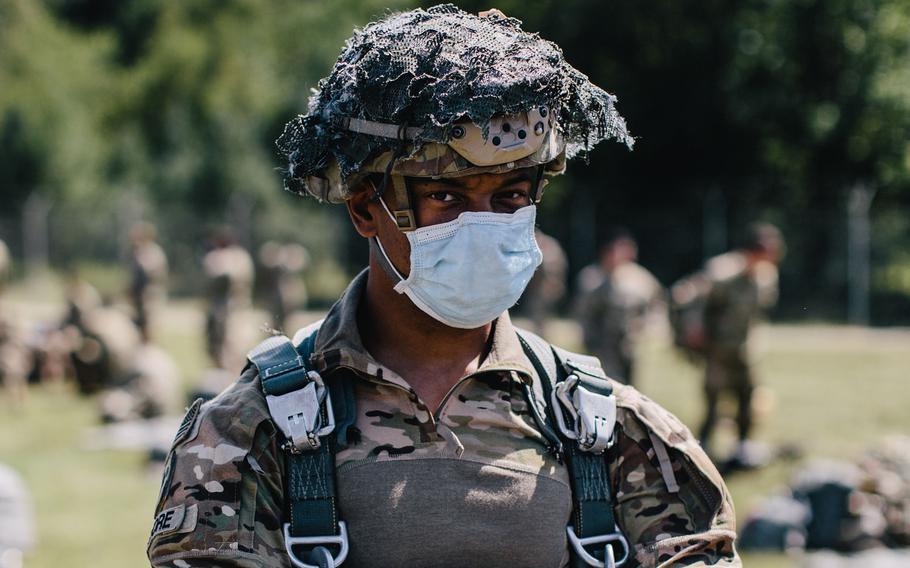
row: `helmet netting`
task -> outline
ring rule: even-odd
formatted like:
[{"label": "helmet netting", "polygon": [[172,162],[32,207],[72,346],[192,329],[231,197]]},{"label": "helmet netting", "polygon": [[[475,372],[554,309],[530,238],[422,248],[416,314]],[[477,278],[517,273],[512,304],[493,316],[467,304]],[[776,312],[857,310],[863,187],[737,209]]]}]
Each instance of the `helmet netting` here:
[{"label": "helmet netting", "polygon": [[417,152],[422,142],[448,142],[448,126],[465,118],[485,129],[493,115],[522,112],[544,105],[557,112],[557,126],[563,133],[569,158],[609,138],[633,146],[624,120],[614,108],[615,97],[592,84],[586,76],[567,64],[558,45],[521,30],[519,19],[475,16],[449,4],[392,15],[366,26],[349,40],[330,75],[321,81],[309,104],[309,112],[290,121],[276,144],[288,161],[286,188],[302,194],[307,176],[319,175],[335,160],[344,179],[356,172],[367,160],[381,152],[400,149],[402,141],[346,131],[340,119],[355,118],[421,128],[411,151]]}]

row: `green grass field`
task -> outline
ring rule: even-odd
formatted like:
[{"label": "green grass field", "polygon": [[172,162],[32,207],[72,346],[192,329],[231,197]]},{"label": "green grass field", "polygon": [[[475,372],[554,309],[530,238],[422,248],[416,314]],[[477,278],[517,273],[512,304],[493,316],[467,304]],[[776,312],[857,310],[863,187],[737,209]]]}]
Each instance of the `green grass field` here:
[{"label": "green grass field", "polygon": [[[84,430],[95,424],[94,401],[74,396],[68,388],[54,385],[33,389],[24,407],[14,408],[8,399],[0,398],[0,460],[21,472],[34,495],[40,543],[25,563],[31,568],[71,566],[117,567],[146,565],[144,550],[159,481],[157,473],[146,466],[143,454],[135,452],[94,451],[86,449]],[[757,353],[758,371],[768,392],[762,398],[758,437],[771,443],[798,443],[808,456],[850,457],[889,433],[910,433],[910,330],[875,330],[809,325],[805,326],[774,326],[761,331]],[[642,346],[640,361],[640,387],[644,392],[676,413],[690,427],[697,426],[701,410],[699,370],[685,363],[657,337]],[[170,306],[160,342],[175,356],[189,382],[205,366],[200,313],[193,302],[186,302]],[[737,475],[728,480],[741,521],[754,503],[786,482],[798,463],[780,463],[761,471]],[[57,309],[54,304],[7,302],[6,307],[32,319],[49,318]],[[746,557],[747,567],[794,566],[795,560],[779,556]],[[578,335],[569,323],[554,324],[551,335],[571,348]]]}]

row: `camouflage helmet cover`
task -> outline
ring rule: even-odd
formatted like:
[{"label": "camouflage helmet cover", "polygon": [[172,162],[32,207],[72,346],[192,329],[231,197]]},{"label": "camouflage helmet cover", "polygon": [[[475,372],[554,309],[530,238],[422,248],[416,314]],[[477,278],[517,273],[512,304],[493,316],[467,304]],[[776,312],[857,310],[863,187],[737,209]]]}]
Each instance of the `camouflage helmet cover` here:
[{"label": "camouflage helmet cover", "polygon": [[[289,160],[284,181],[287,190],[334,202],[346,200],[365,174],[376,171],[415,177],[449,177],[543,165],[550,175],[562,173],[566,160],[609,138],[633,146],[623,118],[614,110],[615,97],[592,84],[587,77],[569,65],[557,45],[520,29],[521,22],[495,11],[475,16],[448,4],[424,10],[420,9],[391,15],[356,32],[348,42],[329,77],[323,79],[309,101],[309,113],[292,119],[277,142],[279,152]],[[499,139],[511,134],[508,145]]]}]

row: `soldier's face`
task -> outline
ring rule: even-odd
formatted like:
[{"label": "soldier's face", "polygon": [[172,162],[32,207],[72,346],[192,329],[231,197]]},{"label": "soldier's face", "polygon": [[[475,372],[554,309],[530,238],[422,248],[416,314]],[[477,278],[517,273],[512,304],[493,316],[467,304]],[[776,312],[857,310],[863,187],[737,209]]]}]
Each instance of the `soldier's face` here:
[{"label": "soldier's face", "polygon": [[637,244],[633,240],[626,238],[621,238],[616,240],[607,247],[604,263],[607,268],[613,268],[629,262],[633,262],[637,260]]},{"label": "soldier's face", "polygon": [[783,249],[779,242],[769,242],[764,244],[764,246],[752,252],[753,263],[762,262],[769,262],[775,265],[779,265],[783,255]]},{"label": "soldier's face", "polygon": [[[408,183],[412,206],[418,227],[426,227],[455,220],[462,212],[480,212],[511,213],[531,204],[532,185],[536,182],[537,168],[525,168],[513,172],[498,174],[480,174],[448,179],[409,178]],[[379,203],[369,201],[369,192],[360,190],[352,199],[349,208],[360,235],[371,236],[377,234],[388,256],[398,271],[405,275],[410,273],[410,247],[406,237],[399,229]],[[374,221],[370,232],[365,232],[355,217],[358,199],[362,201]],[[396,208],[394,192],[386,191],[383,198],[393,212]]]}]

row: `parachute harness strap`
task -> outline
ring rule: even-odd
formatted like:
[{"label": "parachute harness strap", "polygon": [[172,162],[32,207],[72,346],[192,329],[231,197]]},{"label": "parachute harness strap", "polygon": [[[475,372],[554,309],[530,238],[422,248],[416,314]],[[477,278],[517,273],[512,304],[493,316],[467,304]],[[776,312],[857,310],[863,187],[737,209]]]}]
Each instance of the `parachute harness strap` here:
[{"label": "parachute harness strap", "polygon": [[[572,483],[573,505],[573,523],[566,527],[573,568],[591,566],[599,568],[612,568],[622,566],[629,558],[629,544],[616,523],[613,510],[607,451],[612,446],[615,406],[612,389],[596,358],[572,353],[555,347],[536,335],[522,330],[518,338],[539,376],[548,412],[561,438]],[[537,406],[541,401],[531,400],[531,406]],[[557,395],[557,391],[563,391],[563,396]]]},{"label": "parachute harness strap", "polygon": [[[248,358],[257,369],[272,419],[286,439],[282,447],[286,452],[286,498],[289,522],[284,524],[285,545],[291,563],[299,568],[337,567],[344,561],[348,552],[348,538],[345,524],[337,518],[334,457],[336,449],[334,412],[328,389],[317,372],[307,367],[315,345],[316,331],[296,346],[287,337],[277,336],[267,339],[249,353]],[[301,556],[295,551],[295,547],[302,549]],[[328,548],[338,549],[335,555]]]}]

